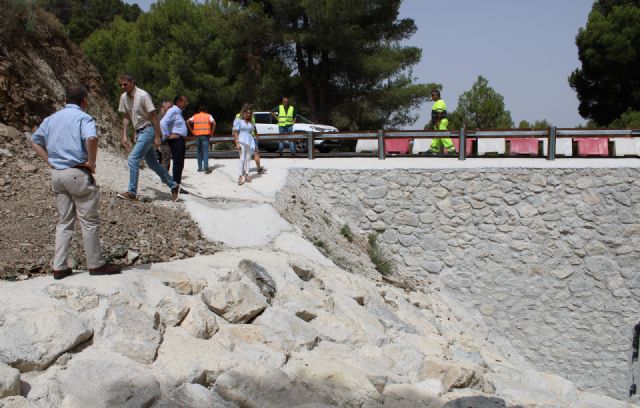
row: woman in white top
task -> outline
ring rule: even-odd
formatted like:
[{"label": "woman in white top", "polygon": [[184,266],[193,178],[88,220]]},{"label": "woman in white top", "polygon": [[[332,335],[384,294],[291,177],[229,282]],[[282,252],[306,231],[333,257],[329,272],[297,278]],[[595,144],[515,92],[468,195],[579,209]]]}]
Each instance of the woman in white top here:
[{"label": "woman in white top", "polygon": [[240,151],[240,171],[238,180],[238,184],[241,185],[245,182],[251,182],[251,178],[249,175],[249,165],[255,149],[255,143],[252,134],[255,127],[252,121],[252,111],[250,107],[244,104],[239,117],[234,120],[233,131],[234,140],[236,149]]}]

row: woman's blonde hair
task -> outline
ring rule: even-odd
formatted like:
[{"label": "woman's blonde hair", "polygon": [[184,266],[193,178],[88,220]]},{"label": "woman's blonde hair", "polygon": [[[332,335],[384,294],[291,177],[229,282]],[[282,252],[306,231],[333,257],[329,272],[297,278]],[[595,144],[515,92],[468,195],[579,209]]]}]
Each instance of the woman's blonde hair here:
[{"label": "woman's blonde hair", "polygon": [[241,112],[241,117],[244,113],[248,112],[251,112],[252,110],[252,105],[248,103],[246,103],[242,105]]}]

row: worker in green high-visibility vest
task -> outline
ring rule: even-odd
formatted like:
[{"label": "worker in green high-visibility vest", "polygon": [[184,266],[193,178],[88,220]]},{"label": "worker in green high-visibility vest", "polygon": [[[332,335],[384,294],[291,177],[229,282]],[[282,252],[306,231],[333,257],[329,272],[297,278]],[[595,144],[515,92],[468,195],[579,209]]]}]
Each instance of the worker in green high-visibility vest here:
[{"label": "worker in green high-visibility vest", "polygon": [[[448,130],[448,124],[446,103],[440,98],[440,90],[432,90],[431,97],[434,102],[431,113],[431,127],[433,130],[444,131]],[[451,154],[455,155],[456,151],[451,139],[447,137],[445,138],[434,138],[429,149],[427,151],[427,155],[440,154],[440,146],[442,146],[447,154]]]},{"label": "worker in green high-visibility vest", "polygon": [[[271,115],[278,121],[279,134],[291,134],[293,131],[293,126],[296,122],[295,108],[289,105],[289,97],[283,97],[281,105],[271,111]],[[290,154],[294,155],[296,151],[294,141],[288,141]],[[282,156],[284,148],[284,142],[280,141],[278,151],[279,155]]]}]

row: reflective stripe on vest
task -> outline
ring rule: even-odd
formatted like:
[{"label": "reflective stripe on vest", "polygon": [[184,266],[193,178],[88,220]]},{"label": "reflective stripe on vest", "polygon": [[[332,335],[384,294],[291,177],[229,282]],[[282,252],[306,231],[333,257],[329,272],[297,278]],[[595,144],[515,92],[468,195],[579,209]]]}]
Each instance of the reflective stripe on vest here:
[{"label": "reflective stripe on vest", "polygon": [[285,109],[284,105],[279,105],[278,126],[281,127],[285,126],[292,125],[294,124],[293,119],[294,106],[289,106],[288,111],[289,112],[285,111]]},{"label": "reflective stripe on vest", "polygon": [[198,113],[193,116],[193,134],[196,136],[207,136],[211,134],[211,129],[210,114],[206,113]]}]

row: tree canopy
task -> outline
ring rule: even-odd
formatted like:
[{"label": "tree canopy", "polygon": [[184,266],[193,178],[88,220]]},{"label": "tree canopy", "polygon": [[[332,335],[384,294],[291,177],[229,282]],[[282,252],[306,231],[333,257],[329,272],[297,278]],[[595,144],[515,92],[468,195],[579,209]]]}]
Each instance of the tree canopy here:
[{"label": "tree canopy", "polygon": [[582,67],[575,70],[569,77],[569,83],[576,92],[579,100],[579,112],[582,117],[595,120],[599,125],[606,126],[618,118],[629,109],[640,111],[640,38],[640,0],[596,0],[589,15],[586,28],[581,28],[576,38],[576,42]]},{"label": "tree canopy", "polygon": [[484,129],[499,128],[510,128],[514,125],[509,111],[505,109],[504,98],[489,86],[488,80],[482,76],[478,76],[471,89],[465,92],[459,97],[457,108],[449,117],[450,129],[463,127],[470,128]]},{"label": "tree canopy", "polygon": [[43,5],[45,9],[55,15],[67,28],[69,37],[75,42],[79,44],[97,29],[107,26],[117,16],[127,21],[135,21],[142,12],[138,5],[134,4],[132,5],[124,3],[122,0],[43,0]]},{"label": "tree canopy", "polygon": [[552,125],[545,119],[541,120],[537,120],[532,123],[526,120],[521,120],[518,125],[519,130],[520,129],[548,129]]},{"label": "tree canopy", "polygon": [[264,95],[270,90],[269,104],[277,102],[273,92],[284,87],[290,72],[272,56],[267,45],[269,37],[261,35],[260,31],[268,27],[268,21],[263,21],[263,13],[256,15],[242,10],[232,3],[222,8],[219,2],[208,2],[202,5],[190,0],[161,0],[151,6],[150,11],[141,15],[136,22],[129,22],[117,17],[109,27],[95,31],[81,46],[98,68],[105,81],[107,93],[112,96],[115,105],[121,91],[117,85],[118,74],[131,73],[136,79],[138,84],[158,100],[171,100],[178,94],[188,95],[191,105],[187,110],[192,111],[200,105],[205,105],[221,124],[224,131],[224,119],[229,123],[244,101],[260,104],[266,103]]},{"label": "tree canopy", "polygon": [[402,125],[414,122],[417,118],[409,113],[427,99],[431,85],[427,84],[414,84],[411,68],[421,60],[420,48],[400,46],[400,42],[414,34],[417,29],[412,19],[397,19],[401,0],[352,0],[346,3],[341,0],[245,0],[240,2],[244,7],[259,6],[273,22],[273,37],[281,60],[294,73],[292,77],[292,90],[298,101],[308,109],[310,117],[321,122],[330,122],[342,128],[352,129]]},{"label": "tree canopy", "polygon": [[427,100],[431,85],[415,83],[411,68],[421,60],[420,48],[402,46],[400,42],[414,34],[416,27],[412,19],[397,19],[401,0],[352,0],[347,3],[337,0],[216,1],[200,3],[190,0],[160,0],[135,21],[117,17],[109,25],[94,32],[80,45],[99,69],[115,101],[120,91],[115,84],[118,73],[128,72],[134,75],[140,84],[156,98],[169,99],[179,92],[188,95],[193,105],[205,104],[216,116],[232,117],[244,101],[252,101],[257,109],[270,110],[285,96],[289,96],[299,112],[318,122],[332,124],[342,129],[374,129],[412,124],[418,117],[411,112]]}]

